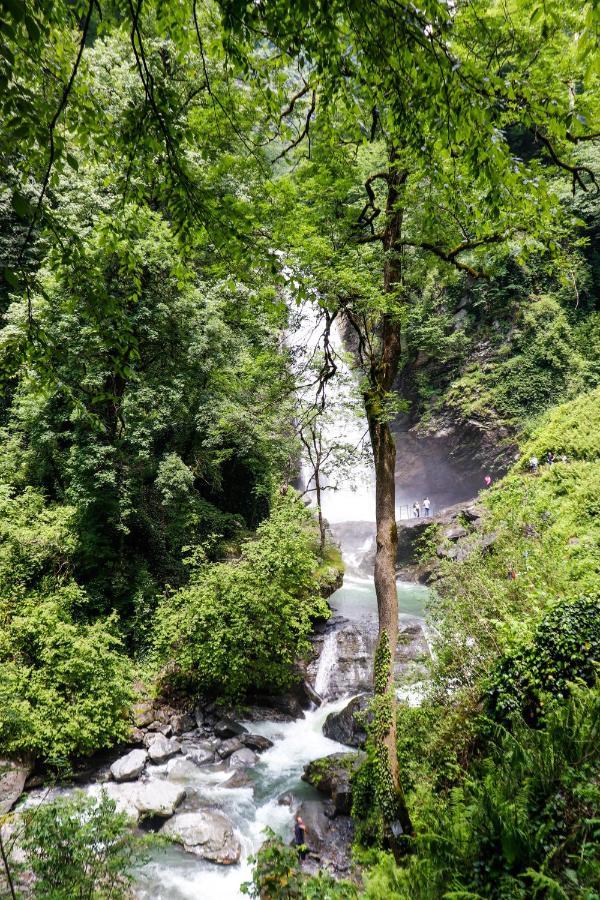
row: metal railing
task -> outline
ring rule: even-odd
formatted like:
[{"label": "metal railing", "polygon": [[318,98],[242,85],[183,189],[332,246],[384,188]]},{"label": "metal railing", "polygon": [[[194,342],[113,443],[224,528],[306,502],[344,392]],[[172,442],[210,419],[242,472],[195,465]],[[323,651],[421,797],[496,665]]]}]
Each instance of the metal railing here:
[{"label": "metal railing", "polygon": [[[416,520],[418,517],[414,514],[413,505],[411,504],[396,505],[396,517],[397,521]],[[426,515],[422,507],[422,502],[419,500],[420,508],[420,518],[430,518],[435,515],[436,515],[439,509],[434,503],[431,503],[428,515]]]}]

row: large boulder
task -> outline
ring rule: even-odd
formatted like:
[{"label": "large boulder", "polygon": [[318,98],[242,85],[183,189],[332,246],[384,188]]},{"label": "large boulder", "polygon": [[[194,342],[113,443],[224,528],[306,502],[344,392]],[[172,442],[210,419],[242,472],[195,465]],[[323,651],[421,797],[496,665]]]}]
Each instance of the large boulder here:
[{"label": "large boulder", "polygon": [[179,785],[161,780],[157,780],[138,785],[134,798],[134,803],[141,817],[150,817],[155,816],[163,818],[167,818],[173,815],[176,809],[184,799],[186,795],[185,789]]},{"label": "large boulder", "polygon": [[326,737],[343,744],[357,748],[364,748],[366,741],[366,732],[365,725],[373,719],[369,711],[371,696],[367,694],[361,694],[354,698],[341,710],[328,715],[323,726],[323,732]]},{"label": "large boulder", "polygon": [[90,793],[97,795],[101,789],[115,804],[117,813],[124,813],[136,823],[140,817],[140,813],[136,803],[138,788],[138,784],[130,783],[123,783],[109,782],[100,786],[95,785],[90,789]]},{"label": "large boulder", "polygon": [[0,815],[9,811],[19,798],[24,788],[26,780],[32,770],[32,764],[24,760],[0,758]]},{"label": "large boulder", "polygon": [[230,755],[229,760],[229,767],[235,769],[247,769],[257,764],[258,758],[257,756],[250,748],[244,747]]},{"label": "large boulder", "polygon": [[181,781],[186,782],[193,779],[197,774],[197,766],[187,757],[178,756],[171,759],[167,764],[167,778],[171,781]]},{"label": "large boulder", "polygon": [[318,800],[304,800],[297,812],[303,819],[306,831],[306,842],[309,849],[309,857],[318,858],[321,868],[331,869],[339,875],[346,875],[351,867],[351,853],[354,830],[350,816],[340,815],[332,819],[327,813],[324,803]]},{"label": "large boulder", "polygon": [[228,789],[251,788],[254,786],[254,782],[245,769],[237,768],[227,781],[223,782],[221,786]]},{"label": "large boulder", "polygon": [[302,779],[330,797],[333,802],[335,814],[349,815],[352,807],[352,777],[366,759],[366,753],[360,751],[353,753],[335,753],[327,757],[317,759],[305,765]]},{"label": "large boulder", "polygon": [[250,748],[250,749],[260,753],[268,749],[273,746],[273,742],[269,739],[261,735],[251,733],[240,735],[240,739],[246,747]]},{"label": "large boulder", "polygon": [[165,762],[173,756],[181,752],[181,744],[173,738],[169,739],[160,733],[151,744],[148,749],[148,757],[151,762],[158,764]]},{"label": "large boulder", "polygon": [[182,786],[170,783],[164,780],[158,780],[145,783],[121,783],[109,782],[101,786],[94,785],[90,792],[97,796],[101,789],[115,802],[117,812],[123,812],[136,822],[141,818],[152,817],[169,818],[185,798],[186,792]]},{"label": "large boulder", "polygon": [[225,814],[217,810],[206,809],[195,812],[180,813],[176,815],[162,827],[161,833],[182,845],[186,851],[209,861],[225,865],[238,863],[241,853],[241,844],[235,832],[233,824]]},{"label": "large boulder", "polygon": [[225,759],[235,752],[239,750],[244,746],[239,737],[235,737],[224,740],[218,747],[216,751],[218,756],[222,759]]},{"label": "large boulder", "polygon": [[179,713],[172,716],[170,720],[173,735],[180,735],[193,730],[197,727],[195,718],[187,713]]},{"label": "large boulder", "polygon": [[144,728],[151,724],[156,719],[153,703],[148,700],[143,700],[133,705],[132,713],[134,724],[137,728]]},{"label": "large boulder", "polygon": [[130,781],[136,779],[141,773],[144,767],[148,755],[146,750],[135,749],[124,756],[118,759],[111,765],[110,770],[113,779],[118,782]]},{"label": "large boulder", "polygon": [[236,737],[247,732],[247,729],[242,725],[227,717],[223,717],[217,721],[213,729],[216,736],[220,738],[225,739]]},{"label": "large boulder", "polygon": [[215,760],[214,751],[207,746],[199,745],[188,745],[184,746],[183,751],[185,754],[185,758],[197,766],[211,765]]}]

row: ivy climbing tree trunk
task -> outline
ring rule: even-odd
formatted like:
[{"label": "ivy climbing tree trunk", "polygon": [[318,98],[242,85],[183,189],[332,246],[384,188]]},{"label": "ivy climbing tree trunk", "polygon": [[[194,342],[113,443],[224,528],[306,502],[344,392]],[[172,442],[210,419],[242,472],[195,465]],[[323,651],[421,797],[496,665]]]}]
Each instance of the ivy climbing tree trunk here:
[{"label": "ivy climbing tree trunk", "polygon": [[374,719],[372,729],[374,752],[376,797],[384,822],[386,842],[395,854],[400,855],[400,834],[412,833],[412,825],[402,789],[396,749],[396,700],[394,678],[394,663],[398,634],[398,601],[396,581],[397,531],[395,509],[395,475],[396,447],[386,412],[386,400],[393,387],[398,371],[401,354],[400,324],[393,311],[394,297],[402,288],[402,260],[400,240],[402,225],[402,213],[399,194],[407,173],[396,169],[394,154],[391,154],[389,171],[385,177],[387,183],[386,222],[383,236],[384,258],[383,289],[389,296],[388,310],[379,322],[379,337],[378,352],[370,359],[369,384],[364,397],[374,461],[376,488],[376,552],[374,577],[378,608],[379,630],[374,669]]}]

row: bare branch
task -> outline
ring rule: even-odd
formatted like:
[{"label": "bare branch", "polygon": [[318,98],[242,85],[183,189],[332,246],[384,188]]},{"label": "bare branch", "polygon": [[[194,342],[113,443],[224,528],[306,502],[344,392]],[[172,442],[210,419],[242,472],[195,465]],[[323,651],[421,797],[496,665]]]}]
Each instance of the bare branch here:
[{"label": "bare branch", "polygon": [[279,121],[281,125],[282,120],[290,115],[294,110],[296,102],[308,93],[310,86],[306,81],[303,87],[291,97],[287,107],[285,107],[280,114]]},{"label": "bare branch", "polygon": [[316,107],[316,93],[313,89],[311,99],[311,104],[307,114],[303,129],[295,140],[293,141],[278,154],[272,161],[274,163],[285,156],[301,143],[304,138],[309,138],[310,123]]}]

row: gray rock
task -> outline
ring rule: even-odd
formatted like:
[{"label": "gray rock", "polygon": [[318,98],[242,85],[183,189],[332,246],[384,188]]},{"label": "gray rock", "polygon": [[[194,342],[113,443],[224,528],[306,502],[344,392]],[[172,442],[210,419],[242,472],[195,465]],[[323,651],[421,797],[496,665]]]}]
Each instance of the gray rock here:
[{"label": "gray rock", "polygon": [[26,780],[33,768],[32,764],[24,760],[2,758],[0,761],[0,814],[7,813],[17,801],[21,794],[24,788]]},{"label": "gray rock", "polygon": [[318,800],[305,800],[297,811],[304,821],[306,832],[306,842],[309,849],[309,856],[318,859],[320,863],[320,868],[325,867],[331,869],[339,874],[345,874],[350,870],[352,855],[351,851],[354,834],[354,830],[351,818],[343,815],[330,816],[326,804]]},{"label": "gray rock", "polygon": [[144,728],[151,724],[156,719],[154,707],[151,701],[140,701],[134,705],[132,711],[134,723],[137,728]]},{"label": "gray rock", "polygon": [[161,734],[166,737],[170,737],[172,733],[172,728],[170,723],[166,723],[159,719],[157,719],[151,723],[148,727],[148,731],[153,732],[157,732]]},{"label": "gray rock", "polygon": [[133,801],[141,817],[154,816],[167,818],[173,815],[176,809],[185,798],[186,792],[184,787],[161,780],[157,780],[142,784],[138,784]]},{"label": "gray rock", "polygon": [[216,736],[222,739],[226,739],[235,737],[247,732],[246,728],[240,724],[229,718],[225,717],[217,721],[214,727],[214,732]]},{"label": "gray rock", "polygon": [[464,527],[456,525],[452,527],[445,529],[443,533],[445,538],[448,540],[453,541],[459,540],[461,538],[467,536],[468,532]]},{"label": "gray rock", "polygon": [[229,757],[229,767],[236,769],[245,769],[253,766],[257,763],[258,759],[257,755],[250,749],[246,747],[242,747],[242,748],[232,753]]},{"label": "gray rock", "polygon": [[186,851],[209,861],[225,865],[238,863],[241,853],[241,844],[235,832],[233,824],[223,813],[217,810],[206,809],[195,812],[181,813],[176,815],[162,827],[161,833],[182,845]]},{"label": "gray rock", "polygon": [[348,815],[351,811],[352,801],[352,791],[351,780],[353,775],[360,767],[366,758],[366,754],[360,751],[355,753],[335,753],[330,756],[314,760],[305,766],[302,779],[329,796],[333,802],[336,814]]},{"label": "gray rock", "polygon": [[160,734],[150,745],[148,749],[148,756],[151,762],[158,764],[164,762],[180,752],[182,748],[180,743],[173,739],[170,739]]},{"label": "gray rock", "polygon": [[178,756],[170,760],[167,764],[167,778],[171,781],[187,781],[194,778],[197,773],[197,768],[194,763],[187,757]]},{"label": "gray rock", "polygon": [[235,736],[222,742],[217,748],[217,754],[221,759],[225,759],[238,750],[242,749],[243,745],[241,740]]},{"label": "gray rock", "polygon": [[171,717],[170,723],[173,734],[178,736],[192,730],[196,727],[196,721],[192,716],[186,713],[181,714],[177,714]]},{"label": "gray rock", "polygon": [[121,783],[109,782],[102,785],[102,789],[110,799],[114,801],[117,812],[124,813],[128,816],[136,823],[141,816],[136,803],[138,787],[138,783]]},{"label": "gray rock", "polygon": [[241,769],[237,769],[228,780],[221,785],[226,788],[232,789],[250,787],[255,784],[245,770]]},{"label": "gray rock", "polygon": [[291,792],[287,792],[278,796],[277,801],[278,805],[291,807],[294,802],[294,796]]},{"label": "gray rock", "polygon": [[365,723],[372,720],[372,715],[368,712],[372,697],[367,694],[361,694],[350,701],[347,706],[338,712],[329,714],[323,726],[323,732],[326,737],[351,747],[363,748],[366,742],[366,736]]},{"label": "gray rock", "polygon": [[185,753],[185,758],[195,765],[199,766],[209,765],[215,762],[215,755],[212,750],[201,746],[189,746],[189,745],[183,748],[183,752]]},{"label": "gray rock", "polygon": [[146,750],[136,749],[115,761],[110,768],[110,772],[115,781],[120,782],[135,780],[141,773],[144,767],[148,755]]},{"label": "gray rock", "polygon": [[501,534],[497,531],[493,531],[482,538],[480,542],[480,546],[483,553],[484,552],[489,551],[498,540]]},{"label": "gray rock", "polygon": [[241,741],[243,742],[244,746],[249,748],[257,752],[262,752],[273,746],[273,742],[267,738],[261,735],[248,733],[240,736]]}]

